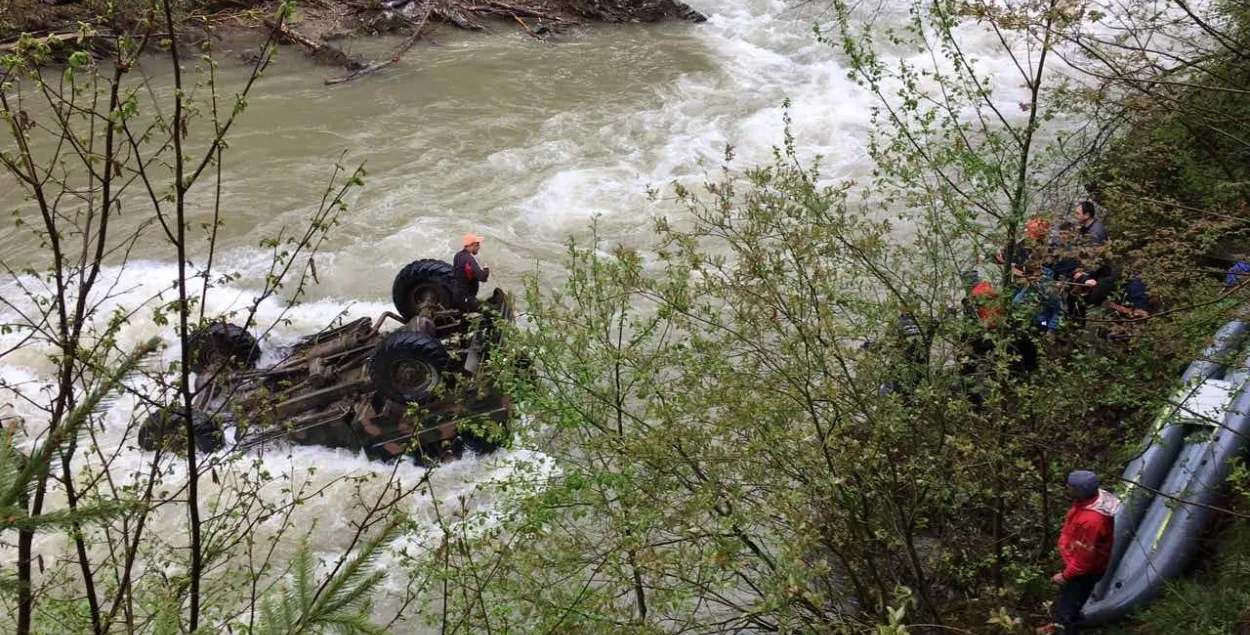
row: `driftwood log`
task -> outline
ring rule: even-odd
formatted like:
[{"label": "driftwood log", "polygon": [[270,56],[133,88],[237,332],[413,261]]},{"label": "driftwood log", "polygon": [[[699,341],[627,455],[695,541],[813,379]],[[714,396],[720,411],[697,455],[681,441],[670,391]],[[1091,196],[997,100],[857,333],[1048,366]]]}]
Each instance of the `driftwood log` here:
[{"label": "driftwood log", "polygon": [[[530,37],[541,40],[541,34],[566,28],[581,23],[575,18],[533,5],[485,0],[454,1],[444,0],[424,0],[421,18],[413,22],[409,36],[388,58],[369,62],[349,55],[332,45],[301,34],[285,24],[269,26],[277,29],[280,37],[307,50],[313,59],[323,64],[342,67],[348,71],[347,75],[326,80],[326,85],[337,85],[367,76],[400,62],[427,30],[432,21],[449,23],[461,28],[479,30],[486,29],[474,16],[489,16],[514,22]],[[417,0],[388,0],[380,5],[389,10],[403,9]],[[523,18],[537,20],[537,28],[532,28]]]},{"label": "driftwood log", "polygon": [[308,50],[309,54],[314,60],[327,65],[341,66],[349,71],[356,72],[368,66],[363,60],[349,55],[334,46],[312,39],[297,32],[284,23],[279,24],[267,23],[271,29],[276,29],[278,35],[286,41],[303,47]]},{"label": "driftwood log", "polygon": [[424,30],[433,11],[433,3],[428,3],[424,14],[418,23],[414,25],[411,35],[396,50],[389,59],[373,62],[343,78],[331,79],[326,80],[326,85],[334,85],[348,82],[373,73],[386,67],[400,62],[402,58],[413,46]]},{"label": "driftwood log", "polygon": [[[48,43],[59,42],[61,43],[88,39],[97,36],[96,31],[72,31],[74,32],[55,33],[41,37],[32,38],[29,42],[36,43]],[[0,51],[5,52],[15,49],[19,44],[20,40],[14,40],[0,44]]]},{"label": "driftwood log", "polygon": [[567,9],[582,18],[610,22],[647,22],[670,21],[703,22],[708,18],[679,0],[566,0]]}]

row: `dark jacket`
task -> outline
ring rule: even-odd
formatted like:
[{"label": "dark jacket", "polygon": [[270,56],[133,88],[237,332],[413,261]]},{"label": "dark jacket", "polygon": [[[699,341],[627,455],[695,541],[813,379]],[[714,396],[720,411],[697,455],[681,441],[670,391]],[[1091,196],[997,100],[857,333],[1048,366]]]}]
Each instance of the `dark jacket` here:
[{"label": "dark jacket", "polygon": [[1094,245],[1101,245],[1109,238],[1109,234],[1101,220],[1095,220],[1087,226],[1082,225],[1079,230],[1080,235],[1088,240]]},{"label": "dark jacket", "polygon": [[459,252],[455,255],[453,263],[454,275],[464,299],[475,299],[479,291],[479,283],[488,281],[489,270],[482,268],[474,255],[466,249]]}]

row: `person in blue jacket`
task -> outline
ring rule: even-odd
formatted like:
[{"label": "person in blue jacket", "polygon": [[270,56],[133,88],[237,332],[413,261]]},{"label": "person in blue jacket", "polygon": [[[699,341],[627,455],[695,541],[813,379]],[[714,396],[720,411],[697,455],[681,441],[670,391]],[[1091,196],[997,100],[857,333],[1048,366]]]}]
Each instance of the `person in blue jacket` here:
[{"label": "person in blue jacket", "polygon": [[1240,260],[1226,271],[1224,292],[1226,293],[1230,291],[1246,280],[1250,275],[1250,264],[1243,260]]}]

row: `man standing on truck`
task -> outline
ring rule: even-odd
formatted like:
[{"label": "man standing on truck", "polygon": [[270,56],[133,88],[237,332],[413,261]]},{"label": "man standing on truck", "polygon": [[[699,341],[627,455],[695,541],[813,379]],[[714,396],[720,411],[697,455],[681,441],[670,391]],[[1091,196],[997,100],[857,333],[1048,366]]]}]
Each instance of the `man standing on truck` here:
[{"label": "man standing on truck", "polygon": [[483,237],[470,233],[463,237],[463,249],[455,255],[453,263],[454,274],[460,295],[459,303],[464,310],[476,310],[478,304],[477,297],[480,283],[488,280],[490,272],[489,268],[481,267],[476,257],[480,250]]},{"label": "man standing on truck", "polygon": [[1058,543],[1058,548],[1065,568],[1050,580],[1060,588],[1052,613],[1052,623],[1037,629],[1037,633],[1062,633],[1066,635],[1076,632],[1081,618],[1081,610],[1108,567],[1114,539],[1114,517],[1121,504],[1116,496],[1100,488],[1099,479],[1092,471],[1079,470],[1068,474],[1065,494],[1074,502],[1065,518]]}]

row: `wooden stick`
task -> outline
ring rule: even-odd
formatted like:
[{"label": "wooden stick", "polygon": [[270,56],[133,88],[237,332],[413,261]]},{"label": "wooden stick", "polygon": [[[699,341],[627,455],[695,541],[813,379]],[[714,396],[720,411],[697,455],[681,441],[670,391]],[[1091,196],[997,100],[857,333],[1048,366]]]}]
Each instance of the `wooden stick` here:
[{"label": "wooden stick", "polygon": [[452,7],[439,12],[440,17],[446,21],[450,22],[456,26],[463,29],[481,31],[486,29],[485,26],[475,21],[471,18],[469,13],[458,7]]},{"label": "wooden stick", "polygon": [[570,21],[557,14],[536,9],[496,2],[487,2],[482,4],[462,6],[464,10],[472,12],[512,16],[521,16],[544,19],[561,24],[568,24]]},{"label": "wooden stick", "polygon": [[275,25],[267,22],[268,27],[275,28],[278,34],[289,41],[309,49],[313,58],[324,63],[342,66],[350,71],[358,71],[368,66],[361,61],[353,58],[336,47],[313,40],[292,30],[284,23]]},{"label": "wooden stick", "polygon": [[512,14],[513,19],[521,26],[530,37],[537,40],[541,40],[541,38],[532,31],[524,21],[523,19],[515,14]]},{"label": "wooden stick", "polygon": [[427,2],[425,14],[414,28],[412,33],[398,49],[392,54],[392,61],[396,62],[412,48],[424,29],[433,10],[433,1]]},{"label": "wooden stick", "polygon": [[278,33],[291,42],[295,43],[310,49],[315,52],[321,49],[323,45],[293,31],[284,23],[276,25]]},{"label": "wooden stick", "polygon": [[563,22],[564,20],[554,13],[549,13],[528,7],[518,6],[492,0],[488,0],[486,4],[513,13],[521,15],[527,15],[531,17],[550,19],[557,22]]},{"label": "wooden stick", "polygon": [[389,60],[377,61],[345,77],[326,79],[325,85],[335,85],[345,83],[373,73],[388,66],[399,63],[404,55],[412,48],[424,29],[433,10],[433,1],[426,3],[426,11],[424,15],[414,28],[410,35],[399,48],[394,51]]}]

